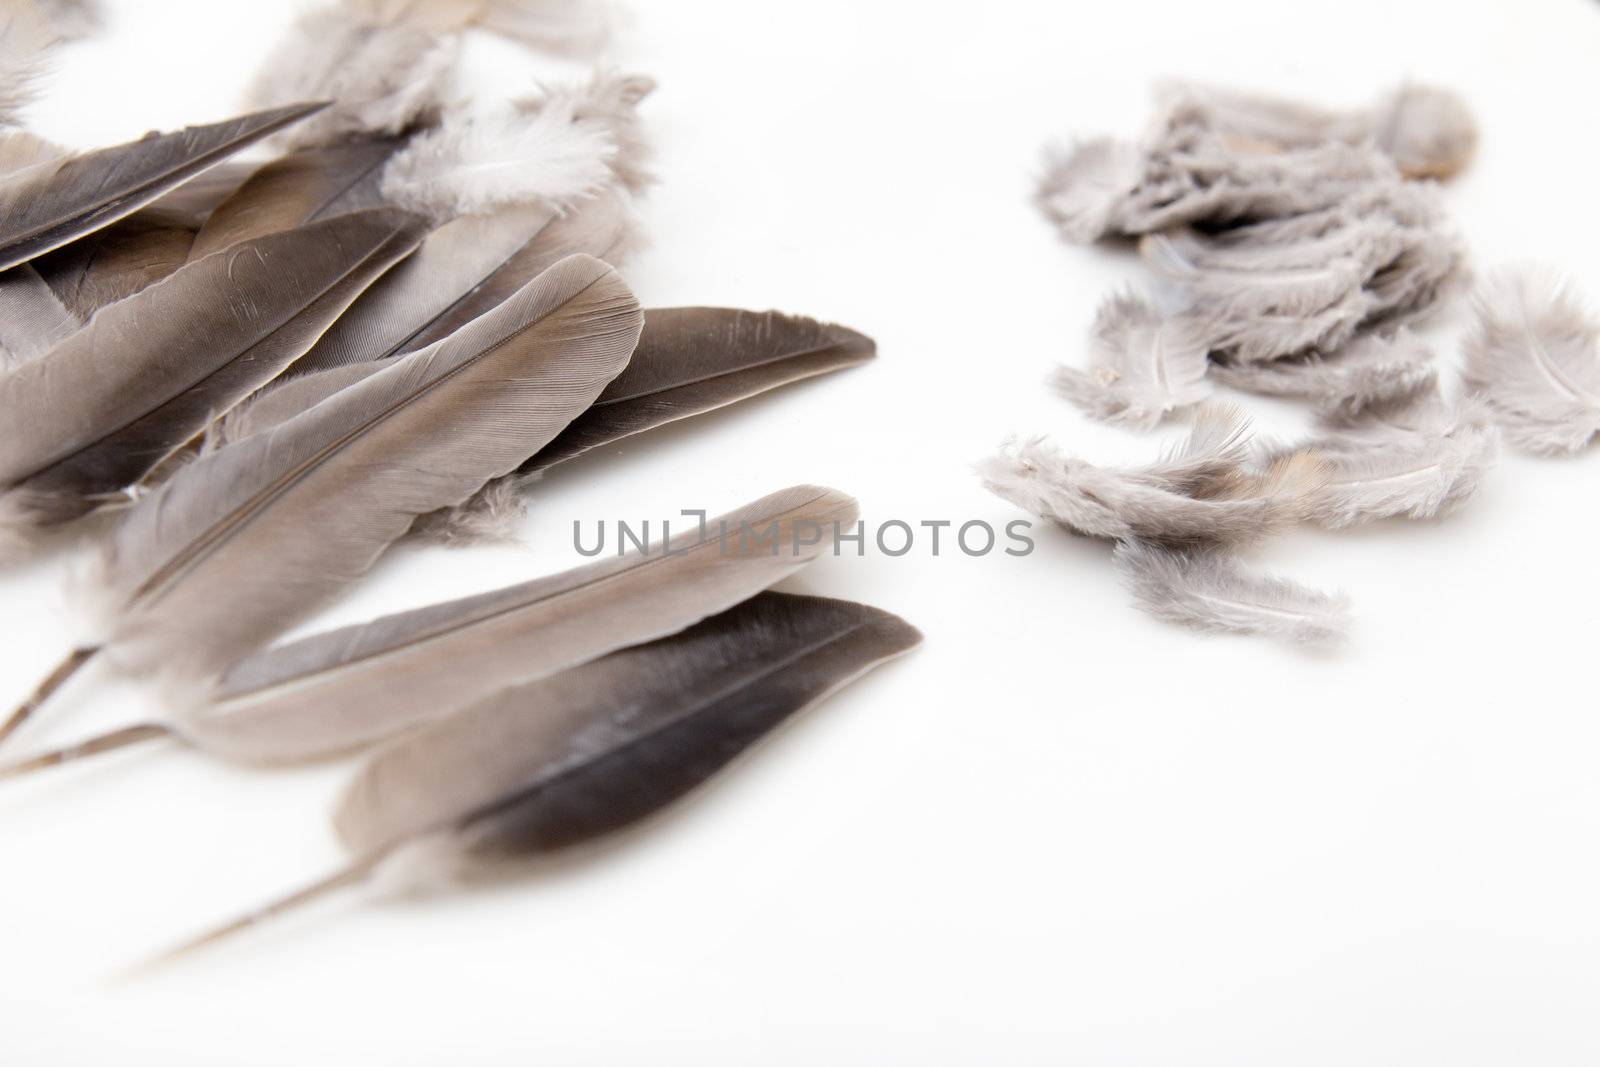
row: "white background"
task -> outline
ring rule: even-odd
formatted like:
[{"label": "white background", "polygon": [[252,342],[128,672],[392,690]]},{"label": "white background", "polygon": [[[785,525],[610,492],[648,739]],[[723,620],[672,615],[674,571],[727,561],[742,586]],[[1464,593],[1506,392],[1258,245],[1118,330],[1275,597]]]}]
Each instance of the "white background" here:
[{"label": "white background", "polygon": [[[527,881],[411,904],[340,898],[160,976],[117,987],[103,980],[152,949],[325,872],[341,858],[325,817],[349,765],[270,773],[235,770],[167,746],[0,788],[0,1063],[24,1065],[1057,1063],[1134,1065],[1593,1064],[1600,1056],[1600,740],[1594,668],[1598,449],[1567,461],[1508,455],[1464,513],[1445,521],[1294,534],[1260,553],[1263,566],[1350,593],[1358,612],[1349,647],[1325,655],[1172,629],[1138,614],[1111,574],[1106,546],[1042,529],[1030,558],[911,555],[825,560],[791,586],[892,608],[925,630],[926,646],[821,705],[652,832]],[[662,82],[644,110],[660,149],[649,249],[625,273],[645,303],[776,307],[848,323],[878,338],[878,362],[573,462],[544,483],[527,526],[531,548],[399,551],[316,627],[503,584],[573,564],[571,521],[723,510],[796,481],[827,483],[859,495],[868,522],[1018,518],[978,486],[970,466],[1012,431],[1056,433],[1073,450],[1109,461],[1149,458],[1181,429],[1144,437],[1087,423],[1041,384],[1053,361],[1079,358],[1097,300],[1141,271],[1130,252],[1063,246],[1028,203],[1041,145],[1055,136],[1139,130],[1156,79],[1181,74],[1354,105],[1409,77],[1459,88],[1485,130],[1479,160],[1446,194],[1479,266],[1535,257],[1563,266],[1600,298],[1593,102],[1600,98],[1600,6],[1589,0],[1424,3],[1387,0],[924,4],[695,0],[637,11],[616,58]],[[84,147],[227,114],[293,5],[126,0],[106,37],[69,48],[34,124],[40,132]],[[0,575],[0,698],[9,705],[71,642],[67,552]],[[13,749],[41,748],[139,717],[146,693],[91,671]],[[1293,405],[1246,400],[1264,428],[1290,434],[1307,421]],[[1455,308],[1435,332],[1448,360],[1464,316]]]}]

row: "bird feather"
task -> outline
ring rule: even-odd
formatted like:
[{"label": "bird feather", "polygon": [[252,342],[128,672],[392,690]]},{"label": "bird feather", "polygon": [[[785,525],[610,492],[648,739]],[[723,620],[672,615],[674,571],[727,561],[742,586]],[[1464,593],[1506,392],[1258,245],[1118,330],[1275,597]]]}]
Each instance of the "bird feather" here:
[{"label": "bird feather", "polygon": [[436,884],[492,871],[602,837],[637,824],[697,788],[788,718],[919,643],[922,635],[895,615],[859,604],[768,592],[671,637],[606,656],[552,677],[509,689],[394,741],[371,757],[349,785],[334,814],[334,825],[353,859],[348,869],[188,943],[163,957],[164,961],[218,940],[335,888],[362,882],[370,876],[392,889]]},{"label": "bird feather", "polygon": [[82,321],[66,307],[34,265],[26,262],[0,274],[0,374],[40,357],[78,328]]},{"label": "bird feather", "polygon": [[1196,412],[1194,429],[1179,451],[1144,468],[1101,468],[1067,455],[1049,441],[1038,439],[1009,445],[978,468],[986,488],[1023,509],[1085,535],[1115,540],[1142,539],[1174,544],[1253,542],[1303,518],[1309,501],[1326,476],[1322,462],[1312,455],[1301,452],[1275,459],[1263,472],[1251,468],[1243,418],[1236,409],[1209,405]]},{"label": "bird feather", "polygon": [[136,294],[171,275],[188,260],[197,229],[188,219],[153,205],[24,265],[36,269],[80,326],[102,308]]},{"label": "bird feather", "polygon": [[589,404],[624,365],[637,340],[641,317],[634,299],[610,267],[586,257],[572,257],[553,267],[500,307],[436,345],[405,357],[283,424],[190,463],[132,509],[105,552],[102,582],[111,608],[107,640],[118,659],[135,669],[158,667],[205,671],[220,669],[254,650],[358,578],[422,513],[457,503],[536,452]]},{"label": "bird feather", "polygon": [[1224,384],[1263,395],[1303,398],[1314,401],[1320,410],[1357,414],[1373,407],[1430,394],[1438,389],[1438,374],[1431,348],[1404,329],[1391,335],[1365,334],[1328,356],[1318,354],[1245,363],[1217,362],[1210,367],[1211,376]]},{"label": "bird feather", "polygon": [[216,416],[256,390],[304,351],[367,283],[415,246],[424,231],[420,220],[393,208],[341,217],[265,238],[189,265],[136,296],[108,308],[45,356],[0,379],[0,405],[18,431],[0,444],[0,484],[12,499],[10,511],[45,525],[73,518],[130,486],[200,432]]},{"label": "bird feather", "polygon": [[1148,431],[1171,415],[1204,401],[1208,397],[1206,339],[1189,318],[1165,316],[1147,300],[1119,293],[1101,304],[1091,335],[1090,362],[1086,369],[1061,365],[1052,380],[1060,393],[1091,417]]},{"label": "bird feather", "polygon": [[1541,269],[1498,272],[1485,283],[1475,299],[1475,326],[1466,341],[1463,377],[1468,387],[1480,392],[1511,440],[1523,448],[1546,454],[1573,453],[1585,447],[1600,430],[1600,322],[1565,282]]},{"label": "bird feather", "polygon": [[45,72],[48,53],[58,37],[31,3],[8,3],[0,11],[0,127],[20,125],[19,112],[36,98],[38,81]]},{"label": "bird feather", "polygon": [[1141,608],[1155,617],[1203,631],[1266,635],[1305,645],[1327,644],[1343,639],[1347,628],[1348,602],[1343,595],[1317,591],[1276,576],[1255,573],[1243,567],[1231,551],[1213,548],[1182,549],[1139,541],[1118,543],[1113,554],[1116,568],[1135,595]]},{"label": "bird feather", "polygon": [[323,109],[323,104],[293,104],[206,126],[191,127],[77,155],[41,162],[0,179],[0,271],[33,258],[125,217],[228,156]]}]

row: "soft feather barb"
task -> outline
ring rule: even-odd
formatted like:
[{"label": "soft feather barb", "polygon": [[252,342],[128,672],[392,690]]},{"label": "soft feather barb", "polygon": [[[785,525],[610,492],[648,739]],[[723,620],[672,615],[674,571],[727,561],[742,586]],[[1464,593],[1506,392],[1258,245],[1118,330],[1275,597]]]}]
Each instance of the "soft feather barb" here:
[{"label": "soft feather barb", "polygon": [[1252,543],[1303,518],[1312,498],[1326,478],[1325,466],[1312,454],[1296,453],[1276,459],[1264,472],[1252,468],[1243,416],[1235,409],[1218,405],[1200,408],[1188,440],[1173,455],[1143,468],[1102,468],[1065,454],[1050,442],[1039,439],[1012,444],[978,468],[986,488],[1019,507],[1085,535],[1115,540],[1142,539],[1173,544]]},{"label": "soft feather barb", "polygon": [[1147,430],[1174,414],[1204,401],[1210,394],[1207,376],[1207,339],[1189,318],[1164,316],[1151,302],[1129,294],[1115,295],[1102,304],[1092,330],[1089,367],[1083,369],[1062,365],[1052,379],[1057,390],[1085,413],[1099,420]]},{"label": "soft feather barb", "polygon": [[1342,641],[1348,625],[1348,603],[1343,596],[1310,589],[1283,578],[1251,572],[1228,550],[1200,548],[1182,549],[1135,541],[1120,543],[1114,551],[1114,563],[1143,610],[1156,617],[1198,630],[1270,636],[1298,644],[1319,645]]},{"label": "soft feather barb", "polygon": [[1314,353],[1301,357],[1242,363],[1216,362],[1210,369],[1211,376],[1224,384],[1258,394],[1309,399],[1321,410],[1355,415],[1372,408],[1422,397],[1438,390],[1438,374],[1431,348],[1407,330],[1387,336],[1375,334],[1364,335],[1328,356]]},{"label": "soft feather barb", "polygon": [[[46,71],[48,54],[57,37],[30,3],[7,3],[0,11],[0,129],[21,125],[20,112],[37,97],[39,80]],[[0,131],[0,137],[11,136]]]},{"label": "soft feather barb", "polygon": [[1600,323],[1564,281],[1542,270],[1515,270],[1498,273],[1486,282],[1475,299],[1475,325],[1465,344],[1464,381],[1484,398],[1512,441],[1531,451],[1552,454],[1577,452],[1600,434]]},{"label": "soft feather barb", "polygon": [[787,719],[919,643],[922,635],[896,616],[861,604],[766,592],[672,637],[620,652],[543,680],[503,691],[390,744],[372,757],[350,784],[334,815],[335,826],[353,861],[347,870],[184,945],[163,960],[213,942],[332,889],[373,878],[391,889],[423,887],[502,869],[630,828],[697,788]]}]

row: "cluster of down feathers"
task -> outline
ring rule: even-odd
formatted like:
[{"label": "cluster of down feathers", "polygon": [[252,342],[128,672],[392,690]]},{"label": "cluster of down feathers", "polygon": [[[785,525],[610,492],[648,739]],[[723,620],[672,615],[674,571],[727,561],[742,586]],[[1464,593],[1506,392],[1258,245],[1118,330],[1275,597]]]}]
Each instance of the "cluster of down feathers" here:
[{"label": "cluster of down feathers", "polygon": [[[1389,518],[1426,519],[1448,514],[1470,497],[1498,457],[1501,432],[1523,448],[1545,453],[1577,451],[1600,433],[1600,323],[1558,279],[1534,270],[1495,275],[1479,288],[1460,386],[1445,390],[1430,346],[1412,331],[1466,282],[1466,255],[1443,210],[1437,180],[1455,175],[1472,157],[1478,134],[1466,107],[1449,91],[1405,86],[1365,110],[1342,113],[1241,93],[1183,84],[1163,90],[1159,115],[1143,142],[1095,139],[1050,157],[1037,203],[1068,241],[1132,238],[1157,277],[1150,295],[1114,292],[1102,305],[1091,329],[1088,366],[1059,366],[1052,383],[1076,408],[1101,421],[1146,431],[1171,418],[1194,417],[1197,429],[1181,456],[1210,455],[1229,464],[1231,484],[1276,484],[1283,496],[1255,495],[1259,510],[1241,523],[1237,499],[1219,506],[1215,482],[1174,483],[1169,461],[1136,471],[1097,468],[1063,455],[1048,441],[1009,446],[983,468],[991,490],[1081,533],[1117,540],[1114,560],[1146,611],[1201,629],[1273,634],[1304,642],[1325,642],[1343,634],[1344,599],[1250,572],[1237,559],[1237,548],[1293,521],[1337,528]],[[1307,401],[1319,420],[1312,438],[1290,446],[1237,444],[1213,454],[1218,419],[1242,428],[1242,416],[1220,416],[1213,397],[1218,387]],[[1302,465],[1294,480],[1269,480],[1288,461]]]},{"label": "cluster of down feathers", "polygon": [[[264,765],[322,759],[381,744],[337,811],[351,866],[311,892],[362,879],[464,874],[585,841],[636,822],[695,787],[785,719],[921,640],[904,621],[870,606],[768,591],[822,555],[857,503],[835,490],[801,485],[767,495],[688,534],[560,574],[273,646],[280,635],[360,579],[392,544],[409,535],[456,544],[505,533],[542,470],[640,432],[873,358],[869,337],[797,315],[704,307],[643,310],[615,268],[634,243],[633,203],[652,181],[637,110],[654,83],[605,71],[485,107],[453,91],[461,35],[486,30],[536,48],[590,55],[605,21],[579,0],[347,0],[306,13],[251,91],[255,112],[78,154],[16,128],[0,130],[0,505],[0,554],[24,556],[56,531],[89,535],[96,560],[83,590],[98,602],[95,629],[0,726],[7,739],[92,657],[166,684],[163,716],[0,768],[3,778],[151,739],[175,740],[220,759]],[[14,128],[55,34],[40,9],[23,0],[0,27],[0,123]],[[228,163],[235,152],[264,143],[278,150],[266,163]]]}]

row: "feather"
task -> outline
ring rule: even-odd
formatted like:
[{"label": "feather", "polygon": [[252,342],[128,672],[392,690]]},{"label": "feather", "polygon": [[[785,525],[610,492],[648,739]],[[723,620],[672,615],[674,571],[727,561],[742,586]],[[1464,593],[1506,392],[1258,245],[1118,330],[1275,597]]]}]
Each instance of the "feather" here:
[{"label": "feather", "polygon": [[[273,429],[197,459],[134,506],[105,549],[98,585],[105,602],[102,646],[126,669],[192,676],[218,671],[260,647],[361,576],[420,514],[461,502],[492,478],[508,473],[556,435],[623,367],[637,340],[642,318],[635,301],[612,269],[588,257],[572,257],[553,267],[500,307],[434,346],[406,357]],[[14,730],[63,679],[51,679],[0,731]]]},{"label": "feather", "polygon": [[631,223],[626,202],[619,192],[610,189],[569,216],[552,220],[538,207],[500,213],[485,219],[466,216],[435,229],[415,258],[379,280],[296,367],[297,374],[405,354],[433,343],[497,305],[558,260],[573,254],[584,254],[616,263],[629,242]]},{"label": "feather", "polygon": [[875,345],[870,338],[844,327],[779,313],[696,307],[647,310],[640,342],[629,365],[589,408],[515,474],[492,483],[460,506],[422,518],[413,533],[434,541],[470,543],[475,526],[505,535],[507,527],[522,517],[521,490],[547,468],[644,431],[729,405],[781,386],[862,363],[874,357]]},{"label": "feather", "polygon": [[1035,201],[1040,209],[1059,229],[1064,238],[1075,243],[1089,243],[1118,230],[1121,208],[1141,180],[1145,161],[1137,146],[1107,138],[1097,138],[1079,144],[1066,151],[1054,150],[1047,155],[1044,175],[1040,182]]},{"label": "feather", "polygon": [[1278,458],[1262,473],[1249,469],[1249,448],[1242,417],[1236,409],[1216,406],[1200,408],[1190,437],[1176,453],[1145,468],[1101,468],[1066,455],[1048,441],[1034,440],[1010,445],[978,468],[986,488],[1021,508],[1084,535],[1115,540],[1142,539],[1177,544],[1253,542],[1300,520],[1326,475],[1322,464],[1314,455],[1299,453]]},{"label": "feather", "polygon": [[372,876],[393,889],[474,876],[608,835],[636,824],[694,790],[789,717],[919,643],[922,635],[898,617],[867,606],[812,597],[765,593],[674,636],[614,654],[540,681],[509,689],[394,742],[374,755],[351,782],[334,815],[335,827],[354,860],[347,871],[188,944],[179,953],[208,943],[330,889]]},{"label": "feather", "polygon": [[100,309],[131,296],[168,277],[187,261],[197,231],[187,219],[151,206],[24,265],[36,269],[79,325],[88,321]]},{"label": "feather", "polygon": [[1466,340],[1463,373],[1466,386],[1481,393],[1512,442],[1532,451],[1550,454],[1575,452],[1586,446],[1600,430],[1600,322],[1563,281],[1542,270],[1504,271],[1488,279],[1475,299],[1475,327]]},{"label": "feather", "polygon": [[30,3],[7,3],[0,11],[0,128],[20,125],[19,112],[36,98],[38,80],[45,73],[47,56],[56,39],[49,26]]},{"label": "feather", "polygon": [[1347,627],[1348,601],[1341,595],[1312,590],[1276,576],[1256,574],[1244,569],[1231,552],[1215,549],[1178,549],[1136,541],[1120,543],[1113,552],[1115,565],[1145,611],[1156,617],[1200,630],[1265,635],[1307,645],[1333,643],[1343,638]]},{"label": "feather", "polygon": [[43,355],[79,327],[81,322],[62,302],[32,264],[22,264],[0,274],[0,374]]},{"label": "feather", "polygon": [[436,122],[455,84],[460,43],[456,35],[438,33],[408,22],[393,2],[333,4],[306,12],[295,22],[287,38],[270,54],[247,94],[254,106],[269,107],[306,99],[332,100],[330,108],[281,137],[285,149],[325,146],[349,140],[407,134]]},{"label": "feather", "polygon": [[1431,518],[1456,510],[1475,490],[1498,457],[1498,435],[1481,404],[1472,400],[1450,404],[1437,395],[1381,406],[1364,415],[1337,415],[1325,421],[1325,433],[1295,447],[1316,452],[1328,467],[1328,480],[1312,497],[1309,519],[1325,527],[1337,528],[1390,517]]},{"label": "feather", "polygon": [[1058,391],[1091,417],[1148,431],[1170,415],[1204,401],[1211,391],[1205,380],[1207,365],[1207,341],[1188,318],[1163,316],[1150,302],[1131,295],[1115,295],[1101,305],[1092,332],[1089,369],[1059,366],[1053,380]]},{"label": "feather", "polygon": [[376,138],[308,148],[291,153],[256,170],[211,212],[196,236],[190,256],[197,259],[245,240],[287,230],[341,213],[379,206],[383,201],[377,190],[383,168],[404,142],[398,138]]},{"label": "feather", "polygon": [[[857,518],[855,501],[833,490],[801,485],[771,495],[671,539],[557,575],[312,636],[244,659],[218,679],[176,694],[172,720],[149,724],[124,744],[170,734],[216,757],[255,764],[281,764],[336,756],[422,724],[506,687],[550,675],[628,646],[667,636],[754,596],[830,550],[837,531]],[[1,772],[14,774],[80,757],[52,752]],[[84,755],[107,750],[99,741],[72,748]]]},{"label": "feather", "polygon": [[1212,376],[1226,385],[1264,395],[1306,398],[1314,401],[1321,410],[1358,414],[1367,409],[1432,393],[1437,389],[1438,377],[1431,348],[1406,330],[1390,335],[1364,335],[1328,356],[1313,353],[1306,356],[1245,363],[1214,363],[1210,369]]},{"label": "feather", "polygon": [[126,216],[229,155],[322,109],[322,104],[297,104],[206,126],[193,127],[79,155],[42,163],[8,175],[0,184],[0,271],[33,258]]},{"label": "feather", "polygon": [[[594,404],[512,475],[494,481],[461,505],[421,517],[413,532],[421,538],[444,543],[467,543],[487,539],[508,539],[523,515],[522,492],[543,470],[608,444],[669,423],[717,409],[782,386],[866,362],[875,356],[874,341],[848,328],[781,313],[692,307],[647,310],[639,342],[626,369],[604,390]],[[377,371],[383,363],[351,364],[293,378],[239,408],[219,423],[215,445],[238,441],[269,428]]]},{"label": "feather", "polygon": [[260,240],[188,266],[133,298],[110,307],[44,357],[0,379],[0,405],[17,431],[0,444],[0,483],[16,540],[28,526],[47,525],[74,518],[128,487],[202,431],[213,418],[253,392],[301,354],[367,283],[415,246],[423,232],[420,220],[392,208],[338,218]]}]

